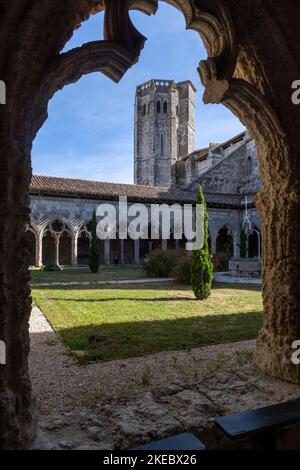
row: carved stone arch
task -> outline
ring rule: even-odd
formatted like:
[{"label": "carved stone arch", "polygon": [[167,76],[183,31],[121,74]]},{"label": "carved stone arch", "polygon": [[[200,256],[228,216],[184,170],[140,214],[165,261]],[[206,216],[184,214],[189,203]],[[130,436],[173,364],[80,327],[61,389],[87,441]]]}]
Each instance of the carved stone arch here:
[{"label": "carved stone arch", "polygon": [[32,218],[28,224],[26,224],[25,231],[26,231],[30,230],[38,239],[39,234],[39,230],[36,222],[35,222]]},{"label": "carved stone arch", "polygon": [[86,234],[86,235],[90,240],[91,238],[91,233],[88,228],[88,226],[91,222],[92,221],[91,218],[87,218],[87,219],[83,221],[80,225],[80,226],[78,230],[78,235],[80,236],[82,234]]},{"label": "carved stone arch", "polygon": [[27,256],[29,261],[29,265],[32,266],[38,265],[38,260],[39,238],[39,234],[38,229],[36,225],[32,220],[30,223],[26,225],[25,230],[24,239],[26,244],[27,252]]},{"label": "carved stone arch", "polygon": [[[62,216],[54,216],[49,219],[48,225],[49,229],[55,233],[57,233],[60,238],[61,233],[67,232],[73,239],[75,236],[75,232],[74,227],[73,227],[71,222],[64,217]],[[60,222],[62,224],[62,228],[60,232],[56,232],[53,228],[53,224],[56,222]]]}]

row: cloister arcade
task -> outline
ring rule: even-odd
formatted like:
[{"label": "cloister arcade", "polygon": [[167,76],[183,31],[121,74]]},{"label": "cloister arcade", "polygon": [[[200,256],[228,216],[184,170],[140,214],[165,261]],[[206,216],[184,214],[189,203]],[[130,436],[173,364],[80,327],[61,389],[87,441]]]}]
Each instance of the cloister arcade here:
[{"label": "cloister arcade", "polygon": [[[91,221],[69,221],[56,215],[55,217],[38,222],[32,221],[26,230],[26,242],[28,258],[31,266],[41,267],[47,265],[70,266],[87,266],[89,262],[89,254],[91,238]],[[139,265],[151,251],[159,249],[167,251],[184,249],[186,240],[183,238],[178,240],[174,238],[173,230],[171,229],[169,240],[162,240],[161,233],[159,239],[151,239],[132,240],[129,236],[126,240],[118,238],[118,230],[116,239],[99,240],[100,258],[100,265]],[[246,249],[245,253],[241,253],[241,226],[221,225],[212,223],[209,229],[209,245],[212,256],[224,253],[229,258],[242,256],[249,258],[254,258],[258,256],[258,246],[257,235],[253,232],[246,235],[245,242]],[[260,233],[260,228],[255,225],[256,230]],[[151,226],[148,231],[151,233]]]}]

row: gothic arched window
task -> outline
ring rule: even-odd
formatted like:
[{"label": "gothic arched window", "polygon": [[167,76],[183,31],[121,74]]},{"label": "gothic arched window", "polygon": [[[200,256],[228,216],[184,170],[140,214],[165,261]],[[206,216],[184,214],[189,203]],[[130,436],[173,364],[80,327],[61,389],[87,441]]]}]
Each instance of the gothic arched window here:
[{"label": "gothic arched window", "polygon": [[149,101],[148,106],[148,114],[150,114],[150,110],[151,104]]},{"label": "gothic arched window", "polygon": [[167,101],[164,101],[163,108],[164,113],[167,113],[168,111],[168,106]]},{"label": "gothic arched window", "polygon": [[164,137],[162,133],[161,135],[161,154],[165,153],[164,152]]},{"label": "gothic arched window", "polygon": [[147,115],[146,114],[146,104],[144,104],[143,107],[143,116]]},{"label": "gothic arched window", "polygon": [[157,113],[160,113],[161,111],[161,105],[160,101],[157,101]]}]

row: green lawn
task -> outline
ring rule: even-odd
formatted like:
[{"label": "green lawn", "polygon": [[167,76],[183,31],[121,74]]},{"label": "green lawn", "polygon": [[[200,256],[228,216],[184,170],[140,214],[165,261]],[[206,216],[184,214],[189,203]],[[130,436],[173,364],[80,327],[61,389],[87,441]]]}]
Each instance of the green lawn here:
[{"label": "green lawn", "polygon": [[101,267],[98,274],[92,274],[88,267],[64,268],[59,272],[46,272],[42,271],[38,268],[31,268],[30,271],[32,284],[41,283],[68,282],[80,282],[110,280],[138,279],[142,277],[146,278],[147,276],[141,267],[111,266],[113,267]]},{"label": "green lawn", "polygon": [[[216,285],[211,296],[206,302],[195,301],[189,288],[171,284],[158,287],[148,286],[125,286],[121,288],[78,287],[68,288],[33,288],[33,297],[35,301],[61,336],[64,342],[73,350],[83,350],[86,354],[85,358],[80,358],[82,363],[92,360],[106,360],[144,355],[161,351],[185,349],[212,343],[255,338],[262,324],[262,301],[259,287],[253,286]],[[93,335],[98,335],[97,342],[90,343],[88,338]]]}]

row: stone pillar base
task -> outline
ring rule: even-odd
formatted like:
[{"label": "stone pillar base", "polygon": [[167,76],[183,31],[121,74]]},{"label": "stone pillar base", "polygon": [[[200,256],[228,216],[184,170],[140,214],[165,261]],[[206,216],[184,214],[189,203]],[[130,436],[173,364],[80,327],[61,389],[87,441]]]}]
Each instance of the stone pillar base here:
[{"label": "stone pillar base", "polygon": [[292,345],[295,339],[296,338],[287,337],[282,335],[278,336],[273,336],[270,332],[263,328],[260,333],[259,337],[257,341],[256,351],[254,355],[254,365],[261,371],[276,378],[295,384],[300,384],[300,365],[293,364],[292,359],[292,355],[296,350],[292,349]]}]

